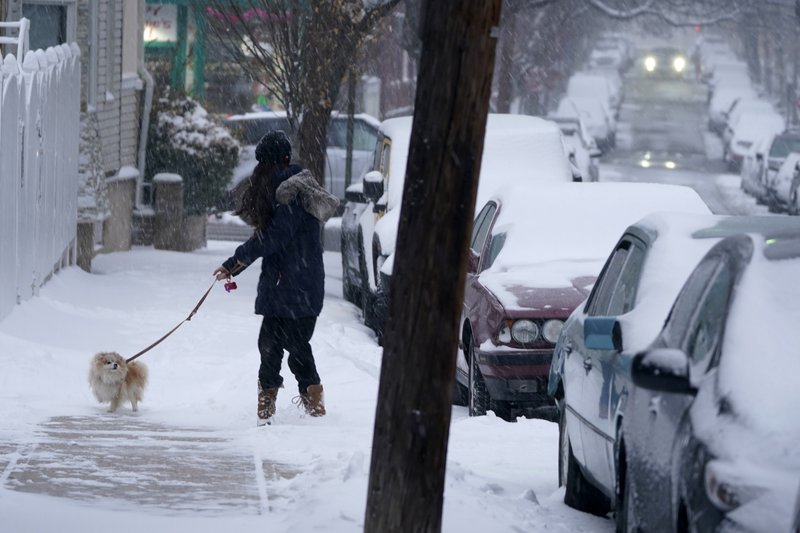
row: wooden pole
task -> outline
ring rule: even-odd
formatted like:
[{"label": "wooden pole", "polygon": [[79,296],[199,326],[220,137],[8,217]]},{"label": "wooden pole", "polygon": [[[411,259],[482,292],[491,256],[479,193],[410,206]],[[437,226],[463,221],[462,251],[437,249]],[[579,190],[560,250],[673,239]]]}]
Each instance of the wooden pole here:
[{"label": "wooden pole", "polygon": [[501,0],[486,0],[479,2],[424,2],[422,46],[413,124],[393,273],[373,442],[364,532],[440,532],[446,460],[459,322],[466,271],[468,240],[471,230],[491,88],[501,4]]}]

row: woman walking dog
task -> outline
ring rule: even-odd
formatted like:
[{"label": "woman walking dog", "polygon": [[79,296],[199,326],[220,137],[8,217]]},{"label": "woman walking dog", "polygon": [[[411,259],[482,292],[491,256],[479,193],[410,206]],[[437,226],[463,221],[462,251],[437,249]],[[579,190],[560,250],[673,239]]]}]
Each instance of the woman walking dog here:
[{"label": "woman walking dog", "polygon": [[237,214],[255,228],[254,234],[244,243],[213,273],[219,281],[237,275],[258,259],[262,259],[254,312],[263,316],[258,342],[261,361],[258,378],[258,425],[268,424],[275,413],[277,393],[284,381],[280,373],[284,348],[288,353],[288,364],[298,383],[300,402],[310,416],[325,416],[323,389],[310,344],[317,318],[322,308],[324,292],[324,271],[319,227],[333,215],[339,203],[337,198],[321,188],[310,172],[295,164],[290,164],[291,144],[285,133],[278,130],[267,133],[256,146],[257,163]]}]

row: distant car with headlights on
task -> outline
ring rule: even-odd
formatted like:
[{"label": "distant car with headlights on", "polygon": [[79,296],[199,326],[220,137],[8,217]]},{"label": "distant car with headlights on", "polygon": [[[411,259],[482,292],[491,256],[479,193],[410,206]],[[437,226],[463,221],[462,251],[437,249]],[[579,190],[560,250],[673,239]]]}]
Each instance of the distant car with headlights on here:
[{"label": "distant car with headlights on", "polygon": [[473,225],[461,320],[460,350],[457,358],[455,403],[468,406],[470,416],[481,416],[490,410],[503,419],[512,420],[519,416],[553,418],[556,412],[554,402],[547,396],[547,379],[554,347],[567,317],[588,295],[609,252],[624,229],[646,215],[657,211],[708,212],[708,208],[693,189],[682,186],[645,183],[539,183],[526,186],[510,185],[500,189],[483,205]]},{"label": "distant car with headlights on", "polygon": [[653,49],[642,58],[642,65],[644,73],[647,77],[662,78],[673,78],[682,79],[686,71],[688,64],[687,58],[685,54],[677,48],[667,47],[661,47]]}]

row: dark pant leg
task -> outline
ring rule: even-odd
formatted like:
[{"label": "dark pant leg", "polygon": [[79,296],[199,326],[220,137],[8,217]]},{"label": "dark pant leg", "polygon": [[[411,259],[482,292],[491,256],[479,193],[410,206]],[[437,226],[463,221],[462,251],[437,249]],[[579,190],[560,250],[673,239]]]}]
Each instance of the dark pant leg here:
[{"label": "dark pant leg", "polygon": [[296,377],[300,393],[305,393],[308,385],[320,384],[320,378],[317,371],[310,343],[310,339],[313,333],[316,321],[316,317],[295,319],[283,319],[286,333],[286,340],[285,347],[289,354],[288,361],[289,368]]},{"label": "dark pant leg", "polygon": [[283,382],[280,372],[286,335],[283,325],[279,319],[268,317],[264,317],[262,323],[258,340],[258,347],[261,358],[261,364],[259,370],[259,380],[263,389],[278,388],[282,386]]}]

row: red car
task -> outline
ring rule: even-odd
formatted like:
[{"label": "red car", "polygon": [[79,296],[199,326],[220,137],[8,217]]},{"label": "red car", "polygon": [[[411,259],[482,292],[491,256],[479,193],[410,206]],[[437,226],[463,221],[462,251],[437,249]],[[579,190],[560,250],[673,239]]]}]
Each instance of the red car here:
[{"label": "red car", "polygon": [[709,212],[694,190],[682,186],[636,183],[567,183],[521,187],[509,187],[498,192],[480,211],[474,223],[462,314],[460,344],[456,373],[455,403],[468,406],[471,416],[483,415],[490,409],[508,421],[520,416],[556,419],[555,406],[547,394],[547,380],[553,350],[567,316],[587,297],[609,253],[625,228],[649,213],[658,211]]}]

